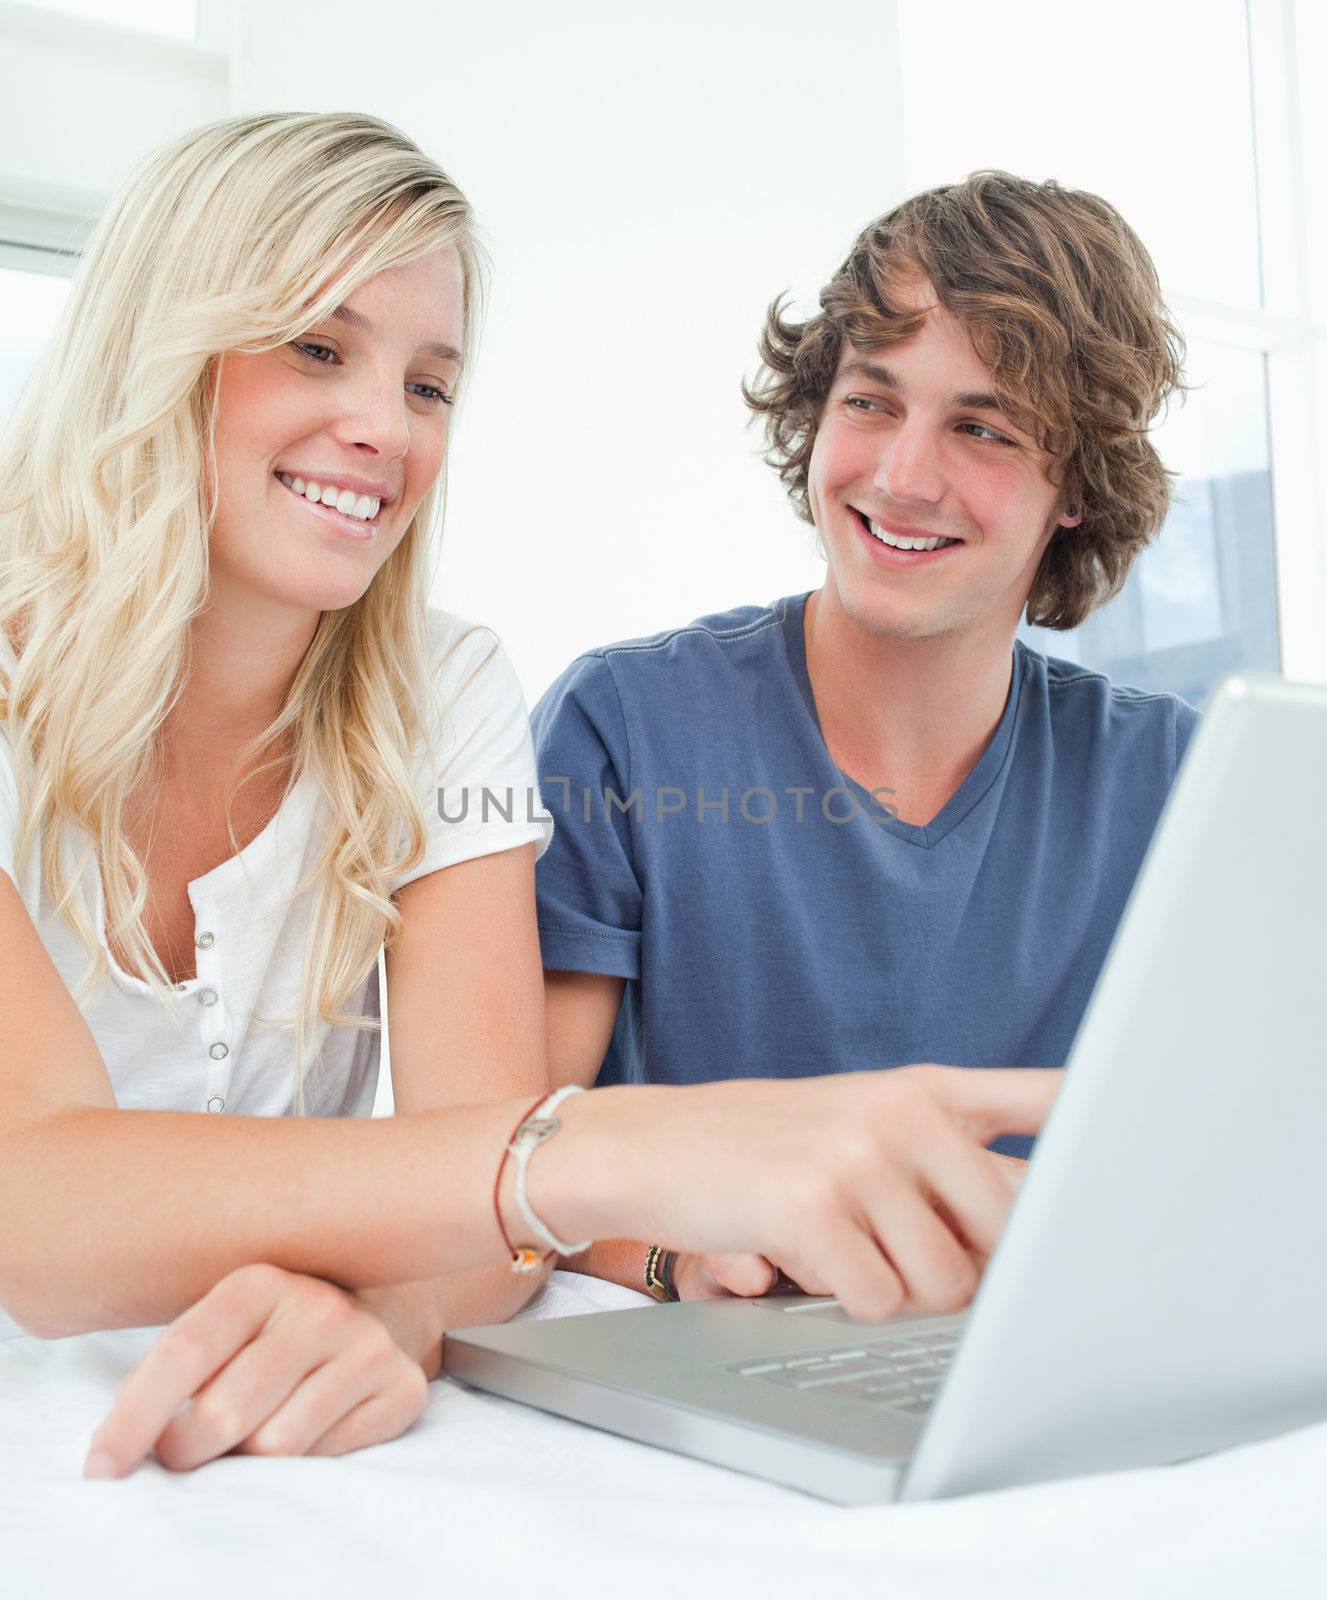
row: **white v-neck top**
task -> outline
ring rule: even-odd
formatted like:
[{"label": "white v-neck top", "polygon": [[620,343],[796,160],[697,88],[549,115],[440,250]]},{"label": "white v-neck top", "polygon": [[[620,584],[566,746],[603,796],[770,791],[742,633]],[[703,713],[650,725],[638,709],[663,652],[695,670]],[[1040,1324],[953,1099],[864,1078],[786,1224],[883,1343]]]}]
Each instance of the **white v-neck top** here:
[{"label": "white v-neck top", "polygon": [[[295,1016],[313,890],[293,896],[324,842],[327,818],[317,784],[307,773],[298,779],[270,823],[243,851],[187,886],[195,914],[196,978],[178,985],[171,1016],[143,981],[121,970],[107,949],[110,978],[78,1002],[105,1062],[120,1108],[268,1115],[291,1114],[294,1105],[293,1028],[276,1028],[264,1020]],[[413,767],[428,829],[425,856],[410,872],[393,880],[392,890],[443,867],[534,841],[541,855],[552,833],[552,819],[539,800],[526,707],[518,679],[493,633],[442,611],[429,611],[429,630],[440,714],[434,721],[428,758],[418,756]],[[20,879],[15,869],[18,805],[13,748],[0,727],[0,866],[14,879],[49,955],[72,992],[88,967],[85,949],[52,905],[41,880],[40,845],[32,851]],[[323,1058],[305,1077],[306,1115],[367,1117],[373,1108],[380,1052],[377,1032],[322,1026],[309,1053]],[[93,862],[80,874],[80,888],[101,944],[106,947],[102,882]],[[346,1009],[353,1014],[379,1016],[379,972],[373,971]],[[71,874],[91,841],[67,825],[61,847]]]}]

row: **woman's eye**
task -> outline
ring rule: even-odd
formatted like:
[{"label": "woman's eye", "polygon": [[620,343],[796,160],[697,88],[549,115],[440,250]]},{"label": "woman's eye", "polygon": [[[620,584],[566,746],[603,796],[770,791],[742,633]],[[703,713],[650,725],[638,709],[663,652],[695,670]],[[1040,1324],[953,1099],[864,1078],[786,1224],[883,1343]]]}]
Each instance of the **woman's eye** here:
[{"label": "woman's eye", "polygon": [[336,359],[336,352],[329,347],[308,341],[293,341],[293,347],[319,364],[329,365]]},{"label": "woman's eye", "polygon": [[[331,347],[309,340],[291,341],[291,347],[317,364],[327,366],[339,364],[340,358],[337,351]],[[442,405],[451,406],[454,402],[453,397],[438,385],[423,383],[407,384],[408,390],[430,405]]]},{"label": "woman's eye", "polygon": [[411,384],[410,389],[419,394],[420,398],[431,404],[439,404],[450,406],[454,404],[453,397],[436,385],[424,384]]}]

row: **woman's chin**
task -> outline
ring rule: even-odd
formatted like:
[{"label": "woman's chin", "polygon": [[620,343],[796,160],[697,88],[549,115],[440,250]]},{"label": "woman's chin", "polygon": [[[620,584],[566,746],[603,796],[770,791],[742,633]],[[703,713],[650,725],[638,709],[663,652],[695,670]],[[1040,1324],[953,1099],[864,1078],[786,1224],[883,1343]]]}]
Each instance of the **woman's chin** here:
[{"label": "woman's chin", "polygon": [[219,573],[214,566],[211,586],[214,599],[223,596],[261,608],[276,606],[294,611],[317,613],[342,610],[356,603],[366,592],[377,570],[344,571],[339,573],[323,571],[315,574],[293,574]]}]

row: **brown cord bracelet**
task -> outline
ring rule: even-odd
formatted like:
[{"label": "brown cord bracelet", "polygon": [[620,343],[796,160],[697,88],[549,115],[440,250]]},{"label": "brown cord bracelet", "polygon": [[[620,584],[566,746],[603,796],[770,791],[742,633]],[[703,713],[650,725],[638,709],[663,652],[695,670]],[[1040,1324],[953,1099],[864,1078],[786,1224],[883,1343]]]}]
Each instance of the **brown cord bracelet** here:
[{"label": "brown cord bracelet", "polygon": [[527,1275],[535,1273],[553,1254],[542,1254],[527,1246],[516,1247],[512,1244],[501,1215],[500,1200],[501,1183],[516,1135],[531,1115],[548,1097],[546,1093],[540,1095],[521,1116],[508,1139],[504,1142],[493,1189],[493,1205],[498,1227],[509,1257],[509,1268],[513,1273]]}]

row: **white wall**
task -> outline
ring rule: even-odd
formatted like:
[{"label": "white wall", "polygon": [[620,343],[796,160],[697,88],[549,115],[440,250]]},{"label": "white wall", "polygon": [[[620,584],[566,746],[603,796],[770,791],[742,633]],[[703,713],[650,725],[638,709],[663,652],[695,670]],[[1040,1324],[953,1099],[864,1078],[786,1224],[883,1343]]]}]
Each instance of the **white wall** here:
[{"label": "white wall", "polygon": [[805,303],[842,256],[860,226],[904,195],[898,53],[892,0],[843,0],[817,8],[784,0],[719,5],[539,4],[524,0],[493,7],[385,0],[370,11],[347,0],[243,0],[237,110],[361,108],[397,121],[453,174],[478,208],[497,266],[477,384],[457,432],[438,603],[491,624],[502,634],[532,701],[580,649],[687,621],[699,614],[816,586],[823,571],[809,529],[792,517],[772,472],[758,461],[737,384],[751,370],[764,305],[788,287]]}]

